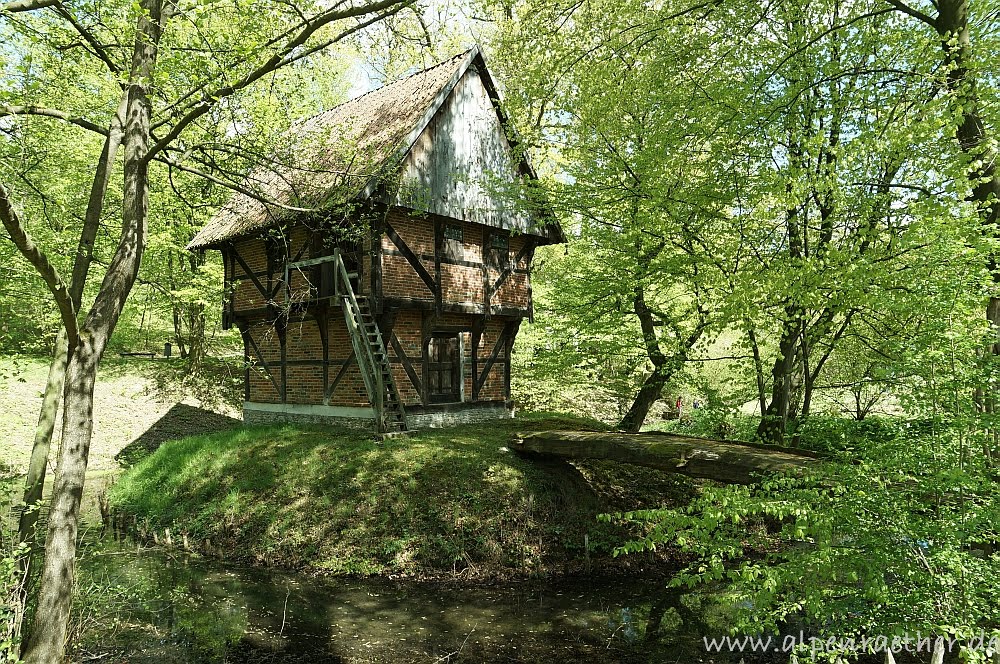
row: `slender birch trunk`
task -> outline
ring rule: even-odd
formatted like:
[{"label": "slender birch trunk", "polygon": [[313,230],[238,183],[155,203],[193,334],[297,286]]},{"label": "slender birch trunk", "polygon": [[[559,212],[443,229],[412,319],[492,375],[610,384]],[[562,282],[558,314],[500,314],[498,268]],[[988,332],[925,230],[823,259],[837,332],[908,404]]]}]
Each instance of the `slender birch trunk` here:
[{"label": "slender birch trunk", "polygon": [[139,18],[130,74],[123,143],[125,160],[124,171],[123,222],[121,239],[75,347],[71,349],[65,380],[62,432],[50,511],[48,532],[36,613],[24,656],[26,664],[56,664],[64,657],[74,587],[78,520],[93,429],[93,408],[94,390],[99,362],[137,277],[145,244],[148,216],[148,165],[151,111],[147,88],[151,81],[164,21],[167,17],[160,0],[145,0]]}]

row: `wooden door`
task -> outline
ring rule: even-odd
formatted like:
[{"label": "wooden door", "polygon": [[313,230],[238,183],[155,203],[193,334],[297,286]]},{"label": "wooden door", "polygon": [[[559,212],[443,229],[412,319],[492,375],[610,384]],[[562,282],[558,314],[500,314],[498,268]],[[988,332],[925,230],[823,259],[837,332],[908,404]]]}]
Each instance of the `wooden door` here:
[{"label": "wooden door", "polygon": [[431,337],[428,346],[428,367],[429,385],[428,396],[431,403],[461,402],[462,375],[461,368],[461,350],[458,334],[436,334]]}]

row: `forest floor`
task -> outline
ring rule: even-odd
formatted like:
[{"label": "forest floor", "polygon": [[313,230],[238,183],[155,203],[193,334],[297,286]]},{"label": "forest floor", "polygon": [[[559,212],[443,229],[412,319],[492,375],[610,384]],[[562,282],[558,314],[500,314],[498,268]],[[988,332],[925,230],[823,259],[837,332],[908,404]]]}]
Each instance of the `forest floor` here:
[{"label": "forest floor", "polygon": [[[106,471],[120,468],[115,456],[130,444],[154,446],[158,440],[239,425],[239,411],[225,401],[223,392],[210,393],[197,385],[187,384],[183,377],[183,362],[178,360],[123,358],[109,356],[102,365],[95,393],[95,429],[90,455],[89,469]],[[22,475],[26,470],[49,365],[47,358],[0,359],[0,393],[4,397],[0,411],[0,476]],[[59,429],[57,425],[54,446],[58,441]]]},{"label": "forest floor", "polygon": [[613,548],[643,533],[638,525],[598,520],[599,514],[676,505],[689,499],[697,485],[686,478],[608,462],[570,463],[524,459],[507,447],[515,430],[592,427],[599,423],[562,416],[533,415],[509,421],[424,431],[378,443],[367,431],[328,427],[253,427],[169,441],[122,476],[110,494],[113,509],[148,538],[169,528],[175,541],[182,535],[196,548],[238,562],[339,575],[377,575],[443,579],[482,580],[601,569],[643,569],[671,564],[669,551],[613,559]]}]

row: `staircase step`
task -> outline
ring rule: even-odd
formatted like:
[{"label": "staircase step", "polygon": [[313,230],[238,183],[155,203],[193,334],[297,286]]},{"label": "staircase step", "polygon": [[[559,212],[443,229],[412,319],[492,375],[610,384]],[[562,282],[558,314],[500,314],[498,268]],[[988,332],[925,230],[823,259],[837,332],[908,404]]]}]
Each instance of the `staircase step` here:
[{"label": "staircase step", "polygon": [[[367,352],[363,352],[364,357],[358,360],[362,362],[367,386],[376,386],[381,382],[383,393],[380,397],[374,395],[373,401],[380,399],[384,422],[379,427],[387,430],[379,436],[383,439],[408,434],[404,407],[395,384],[391,366],[381,333],[374,316],[370,310],[371,303],[368,296],[355,296],[356,307],[349,294],[341,300],[344,310],[352,324],[351,334],[355,345],[367,343]],[[348,288],[355,287],[348,281]],[[358,275],[351,274],[352,279]]]}]

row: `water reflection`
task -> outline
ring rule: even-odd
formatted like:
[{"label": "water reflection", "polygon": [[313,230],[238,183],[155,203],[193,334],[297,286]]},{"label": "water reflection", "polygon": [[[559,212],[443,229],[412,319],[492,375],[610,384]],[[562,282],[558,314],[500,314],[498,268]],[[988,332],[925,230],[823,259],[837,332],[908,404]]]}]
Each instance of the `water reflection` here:
[{"label": "water reflection", "polygon": [[214,561],[158,549],[141,549],[123,544],[105,543],[89,547],[81,561],[78,657],[125,662],[483,662],[590,661],[594,662],[707,661],[695,635],[686,636],[674,601],[663,589],[663,579],[586,579],[518,582],[501,588],[418,583],[410,581],[311,578],[294,574],[224,566]]}]

